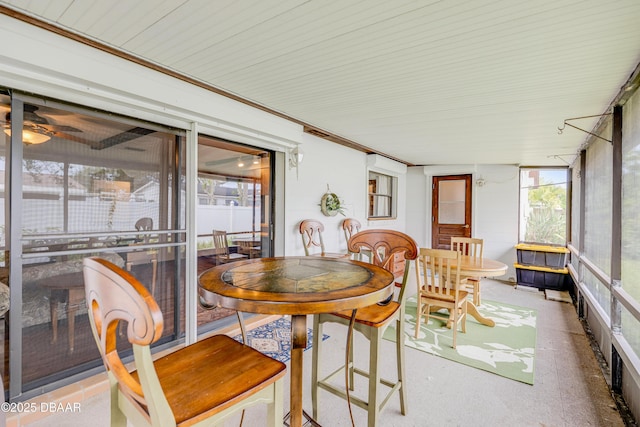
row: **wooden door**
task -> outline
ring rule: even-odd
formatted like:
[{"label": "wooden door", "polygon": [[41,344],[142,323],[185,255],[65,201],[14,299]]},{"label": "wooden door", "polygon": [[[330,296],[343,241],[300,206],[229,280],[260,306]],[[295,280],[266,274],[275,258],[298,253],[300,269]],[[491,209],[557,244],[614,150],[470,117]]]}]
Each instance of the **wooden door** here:
[{"label": "wooden door", "polygon": [[432,194],[432,248],[445,249],[450,249],[450,240],[452,236],[471,237],[471,193],[471,174],[461,175],[439,176],[433,177]]}]

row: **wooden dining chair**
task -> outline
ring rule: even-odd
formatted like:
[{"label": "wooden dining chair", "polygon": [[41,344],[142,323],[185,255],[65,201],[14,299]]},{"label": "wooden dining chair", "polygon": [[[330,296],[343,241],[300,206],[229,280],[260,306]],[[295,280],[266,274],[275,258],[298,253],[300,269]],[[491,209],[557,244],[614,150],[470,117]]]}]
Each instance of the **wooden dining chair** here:
[{"label": "wooden dining chair", "polygon": [[[153,219],[149,217],[144,217],[137,220],[134,226],[137,231],[149,231],[153,229]],[[145,233],[139,239],[145,243],[148,243],[149,239],[149,233]]]},{"label": "wooden dining chair", "polygon": [[[349,363],[319,380],[322,339],[315,339],[313,347],[312,388],[313,417],[317,419],[318,413],[318,390],[322,389],[342,398],[346,397],[345,390],[332,384],[331,379],[345,369],[349,369],[349,388],[353,390],[354,380],[354,373],[368,378],[368,399],[363,399],[356,396],[349,397],[352,403],[368,411],[368,423],[369,427],[378,425],[379,414],[394,392],[399,391],[401,413],[406,414],[407,395],[404,362],[404,297],[409,269],[408,264],[417,257],[418,249],[414,240],[409,236],[398,231],[374,229],[358,232],[348,241],[348,250],[357,254],[364,249],[372,253],[371,263],[387,269],[391,259],[397,253],[403,253],[407,263],[401,286],[395,299],[385,304],[377,304],[356,310],[354,330],[362,334],[369,342],[369,364],[368,371],[356,368],[354,364],[352,340],[350,344]],[[385,329],[395,321],[396,335],[396,352],[397,380],[382,379],[380,369],[382,339]],[[348,326],[352,315],[352,310],[347,311],[314,315],[314,337],[322,337],[322,328],[324,323],[332,322]],[[381,385],[391,388],[386,395],[382,395]]]},{"label": "wooden dining chair", "polygon": [[[125,265],[127,270],[131,271],[133,266],[136,265],[151,263],[152,268],[151,291],[152,295],[155,295],[155,291],[157,279],[157,250],[139,250],[131,252],[125,254]],[[149,243],[150,237],[149,231],[153,230],[153,220],[149,217],[144,217],[137,220],[134,226],[137,231],[145,233],[138,236],[137,240],[141,244],[145,244]]]},{"label": "wooden dining chair", "polygon": [[[478,238],[456,237],[451,237],[451,249],[458,251],[463,255],[467,255],[478,260],[483,258],[483,239]],[[462,276],[467,279],[467,287],[473,291],[473,302],[477,307],[481,304],[481,277],[472,277]]]},{"label": "wooden dining chair", "polygon": [[261,248],[260,244],[253,240],[241,240],[241,239],[237,241],[238,247],[238,254],[245,255],[252,259],[255,258],[259,258],[261,254]]},{"label": "wooden dining chair", "polygon": [[[163,336],[163,316],[154,298],[142,284],[126,271],[105,260],[97,258],[86,258],[83,263],[86,299],[92,331],[109,378],[111,406],[111,426],[143,426],[214,425],[243,409],[259,403],[268,403],[267,420],[268,426],[282,425],[282,379],[285,374],[285,365],[225,335],[216,335],[180,349],[153,361],[150,346]],[[124,349],[121,343],[116,343],[117,335],[116,330],[119,322],[126,322],[128,340],[133,350],[135,370],[130,372],[121,359],[119,352]]]},{"label": "wooden dining chair", "polygon": [[213,242],[214,256],[216,260],[216,264],[219,264],[246,259],[250,256],[244,254],[238,253],[230,253],[228,242],[228,236],[226,231],[217,230],[213,230],[212,233]]},{"label": "wooden dining chair", "polygon": [[300,222],[299,228],[306,257],[307,256],[318,256],[336,258],[349,258],[352,253],[332,253],[326,252],[322,235],[324,231],[324,226],[322,222],[315,220],[308,219]]},{"label": "wooden dining chair", "polygon": [[[467,298],[468,292],[462,289],[466,279],[461,278],[460,271],[460,252],[453,250],[434,249],[420,248],[416,271],[416,278],[418,286],[415,335],[417,339],[420,334],[420,325],[422,317],[425,316],[425,324],[432,317],[444,321],[447,326],[451,325],[453,332],[453,348],[456,348],[457,329],[461,324],[462,333],[466,332]],[[447,309],[447,313],[441,313],[439,309]]]},{"label": "wooden dining chair", "polygon": [[353,218],[347,218],[342,221],[342,229],[343,229],[346,241],[348,242],[351,237],[355,234],[359,232],[361,228],[361,223],[357,220]]},{"label": "wooden dining chair", "polygon": [[[357,220],[353,218],[347,218],[342,221],[342,228],[345,236],[345,240],[348,242],[353,235],[361,231],[361,223]],[[362,249],[361,252],[355,255],[355,258],[361,261],[364,255],[365,260],[370,258],[370,252],[365,249]]]}]

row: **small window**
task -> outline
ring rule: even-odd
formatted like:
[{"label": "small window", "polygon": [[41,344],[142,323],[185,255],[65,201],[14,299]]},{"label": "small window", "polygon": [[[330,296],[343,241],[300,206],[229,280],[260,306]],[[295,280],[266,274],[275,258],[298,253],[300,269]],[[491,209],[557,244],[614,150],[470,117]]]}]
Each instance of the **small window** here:
[{"label": "small window", "polygon": [[567,236],[567,220],[568,168],[522,168],[520,174],[520,242],[559,245],[566,246]]},{"label": "small window", "polygon": [[392,176],[382,174],[375,172],[369,172],[368,183],[368,219],[392,218],[395,217],[395,209],[396,199],[395,195],[397,186],[397,178]]}]

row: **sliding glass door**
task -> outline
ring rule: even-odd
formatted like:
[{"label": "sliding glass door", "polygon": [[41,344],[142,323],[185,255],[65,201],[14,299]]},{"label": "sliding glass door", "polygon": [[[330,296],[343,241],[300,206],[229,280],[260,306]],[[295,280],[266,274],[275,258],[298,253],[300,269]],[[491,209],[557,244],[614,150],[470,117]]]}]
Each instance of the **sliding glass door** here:
[{"label": "sliding glass door", "polygon": [[[273,155],[270,151],[201,135],[198,142],[198,170],[197,195],[198,273],[218,264],[268,256],[272,254],[271,222],[272,218],[271,208]],[[198,325],[201,331],[211,329],[235,312],[219,308],[209,310],[198,307]]]},{"label": "sliding glass door", "polygon": [[[273,174],[275,159],[274,152],[212,137],[198,136],[196,195],[186,195],[186,131],[20,93],[0,90],[0,123],[3,129],[0,140],[0,182],[4,197],[0,199],[0,306],[10,307],[0,331],[4,345],[0,347],[3,380],[10,399],[23,399],[49,391],[102,370],[102,364],[91,332],[85,305],[82,259],[89,256],[99,256],[129,271],[149,289],[161,308],[164,318],[163,338],[156,344],[163,348],[175,345],[184,339],[187,320],[196,319],[199,332],[216,329],[235,319],[230,310],[198,308],[193,312],[187,308],[186,284],[186,246],[197,246],[197,272],[221,263],[273,255]],[[197,241],[187,241],[186,202],[196,204]]]},{"label": "sliding glass door", "polygon": [[164,318],[163,343],[175,342],[184,335],[184,251],[185,241],[184,174],[184,132],[153,124],[18,94],[1,98],[4,144],[9,150],[3,150],[5,186],[3,220],[10,224],[11,233],[4,251],[9,255],[11,300],[9,342],[9,369],[3,372],[12,397],[68,379],[102,363],[91,333],[85,306],[82,261],[86,256],[99,256],[129,271],[149,289],[160,305]]}]

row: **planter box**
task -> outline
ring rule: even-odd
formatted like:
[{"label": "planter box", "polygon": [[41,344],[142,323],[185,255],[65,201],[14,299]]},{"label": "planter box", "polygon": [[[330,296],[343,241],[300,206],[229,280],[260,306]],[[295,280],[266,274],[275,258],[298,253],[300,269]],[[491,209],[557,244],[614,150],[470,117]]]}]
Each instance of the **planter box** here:
[{"label": "planter box", "polygon": [[546,267],[532,266],[515,263],[514,266],[516,268],[517,276],[517,285],[522,286],[535,287],[539,289],[566,290],[569,282],[569,277],[568,269],[564,268],[560,269],[555,269]]},{"label": "planter box", "polygon": [[552,268],[564,268],[567,263],[567,257],[569,250],[564,247],[560,247],[540,245],[519,244],[516,245],[517,255],[517,262],[522,265],[538,266]]}]

